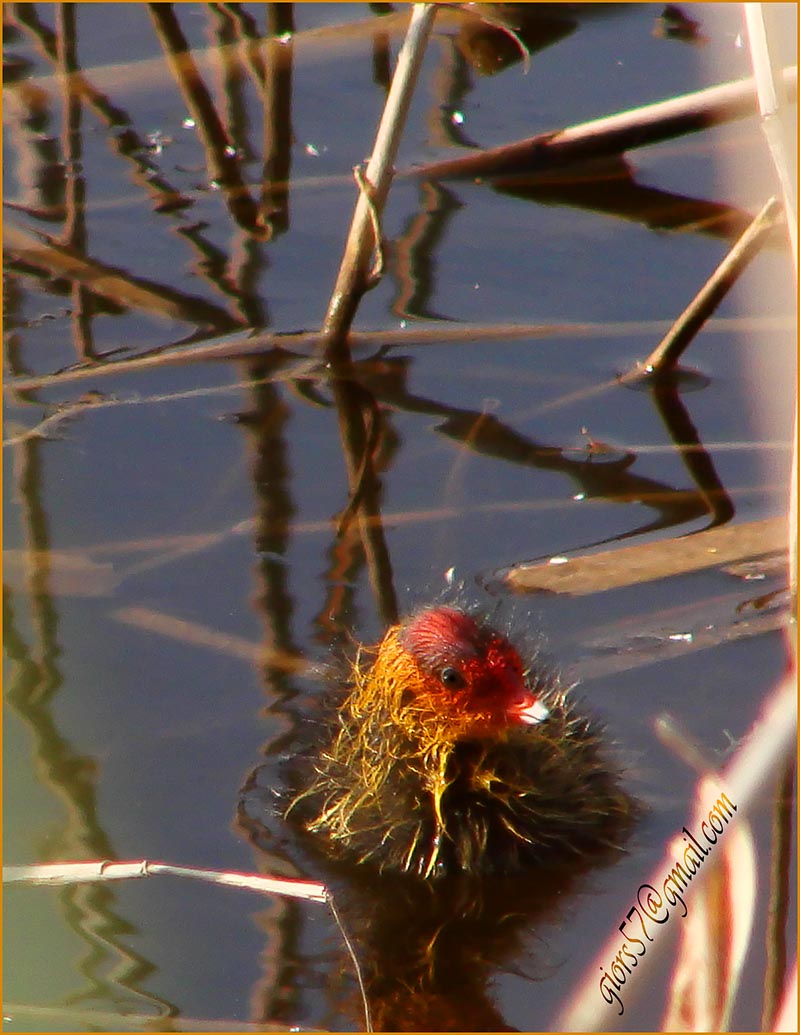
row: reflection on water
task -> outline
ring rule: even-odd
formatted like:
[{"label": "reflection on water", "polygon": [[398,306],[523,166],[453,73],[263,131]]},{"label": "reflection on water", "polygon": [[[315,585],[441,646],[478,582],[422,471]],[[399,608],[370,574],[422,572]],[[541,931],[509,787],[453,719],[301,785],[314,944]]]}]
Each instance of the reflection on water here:
[{"label": "reflection on water", "polygon": [[[706,84],[687,45],[703,39],[723,79],[749,74],[726,20],[739,14],[698,4],[684,23],[649,5],[469,6],[440,9],[386,212],[386,280],[363,298],[358,318],[376,331],[330,363],[316,341],[355,199],[351,168],[368,154],[409,12],[399,5],[68,5],[5,4],[5,455],[6,857],[11,864],[141,858],[326,879],[357,945],[376,1029],[499,1030],[547,1025],[668,835],[684,821],[692,781],[658,745],[651,722],[667,707],[716,749],[724,731],[742,737],[783,658],[775,610],[782,573],[754,587],[718,570],[592,596],[587,607],[554,593],[533,617],[583,665],[592,712],[605,716],[638,792],[654,806],[629,855],[593,872],[536,872],[525,880],[427,882],[369,875],[322,859],[277,820],[262,828],[282,779],[280,760],[298,751],[300,722],[316,721],[330,656],[370,641],[452,572],[479,598],[511,597],[504,573],[514,565],[628,540],[690,533],[782,512],[785,487],[762,473],[787,470],[784,428],[757,438],[740,363],[752,328],[769,322],[776,349],[788,342],[781,292],[785,255],[774,243],[757,261],[774,283],[774,298],[703,332],[702,376],[632,392],[617,376],[652,350],[655,324],[675,317],[761,201],[743,192],[720,197],[708,151],[676,141],[641,158],[582,164],[547,182],[521,174],[484,183],[426,180],[425,165],[639,104],[646,87],[665,97]],[[7,1028],[163,1028],[361,1027],[364,1014],[340,932],[322,909],[282,900],[223,899],[149,881],[135,891],[109,884],[8,890]],[[772,923],[768,954],[756,947],[735,1021],[752,1028],[764,985],[780,990],[795,935]],[[755,167],[766,162],[750,122],[719,133]],[[666,627],[685,635],[664,661],[655,649],[629,650]],[[630,1024],[657,1026],[669,975]],[[564,919],[587,890],[597,896],[575,924]],[[233,821],[241,775],[259,772]],[[770,878],[777,887],[791,861],[786,852]]]}]

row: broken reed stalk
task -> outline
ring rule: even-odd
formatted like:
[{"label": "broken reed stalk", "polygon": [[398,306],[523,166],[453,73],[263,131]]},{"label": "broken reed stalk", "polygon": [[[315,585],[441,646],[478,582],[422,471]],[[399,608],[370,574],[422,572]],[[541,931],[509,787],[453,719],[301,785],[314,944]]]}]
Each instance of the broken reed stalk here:
[{"label": "broken reed stalk", "polygon": [[703,325],[717,308],[748,264],[760,250],[766,236],[776,224],[781,210],[781,203],[774,197],[768,201],[692,301],[675,322],[667,334],[641,365],[622,379],[629,380],[643,374],[650,376],[662,375],[674,369],[679,359]]},{"label": "broken reed stalk", "polygon": [[[542,133],[526,139],[460,158],[433,163],[403,171],[402,175],[424,180],[505,176],[521,173],[529,174],[588,159],[620,154],[627,150],[657,143],[686,133],[699,131],[724,122],[751,116],[757,112],[755,81],[751,78],[722,84],[689,94],[608,116],[562,130]],[[781,71],[781,80],[789,96],[795,98],[797,90],[797,67],[793,66]]]},{"label": "broken reed stalk", "polygon": [[97,861],[3,867],[3,884],[20,883],[40,885],[59,885],[141,878],[158,875],[165,875],[202,880],[206,882],[325,903],[329,902],[330,894],[325,885],[316,882],[287,878],[177,866],[143,859],[129,862]]},{"label": "broken reed stalk", "polygon": [[[736,819],[749,814],[761,805],[761,798],[765,785],[784,769],[787,758],[794,757],[796,746],[797,699],[794,678],[790,676],[773,690],[764,703],[759,717],[726,767],[719,775],[706,775],[698,781],[695,794],[695,817],[688,817],[690,829],[700,826],[694,818],[704,819],[708,800],[714,800],[724,791],[736,808]],[[600,952],[586,969],[584,977],[550,1028],[557,1031],[596,1031],[613,1029],[616,1010],[605,1001],[599,989],[597,976],[610,966],[624,939],[616,929]],[[672,837],[665,847],[664,858],[640,888],[650,886],[655,889],[661,886],[676,863]],[[625,1005],[629,1005],[641,992],[652,991],[647,982],[647,972],[637,972],[625,987]],[[655,930],[655,936],[647,946],[649,965],[673,942],[665,930]],[[712,852],[692,879],[693,890],[704,882],[723,857],[723,852]],[[691,898],[687,896],[687,906],[691,909]]]},{"label": "broken reed stalk", "polygon": [[367,268],[373,248],[380,250],[379,222],[394,173],[394,163],[415,85],[435,16],[435,4],[415,4],[404,43],[399,55],[395,72],[376,136],[373,152],[364,174],[344,254],[322,329],[329,353],[340,351],[363,293],[370,286]]},{"label": "broken reed stalk", "polygon": [[568,558],[566,562],[553,564],[552,560],[530,564],[519,564],[506,572],[505,581],[512,591],[518,593],[542,592],[565,593],[575,596],[589,595],[699,571],[762,556],[767,553],[781,551],[785,546],[785,529],[783,516],[705,529],[688,536],[635,544]]}]

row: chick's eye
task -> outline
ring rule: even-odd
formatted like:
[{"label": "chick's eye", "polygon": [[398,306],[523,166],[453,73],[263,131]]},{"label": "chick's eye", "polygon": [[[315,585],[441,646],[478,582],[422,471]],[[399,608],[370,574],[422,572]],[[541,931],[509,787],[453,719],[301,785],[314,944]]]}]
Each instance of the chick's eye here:
[{"label": "chick's eye", "polygon": [[462,675],[456,668],[448,666],[443,669],[440,674],[441,682],[447,687],[451,689],[457,689],[465,686],[465,681]]}]

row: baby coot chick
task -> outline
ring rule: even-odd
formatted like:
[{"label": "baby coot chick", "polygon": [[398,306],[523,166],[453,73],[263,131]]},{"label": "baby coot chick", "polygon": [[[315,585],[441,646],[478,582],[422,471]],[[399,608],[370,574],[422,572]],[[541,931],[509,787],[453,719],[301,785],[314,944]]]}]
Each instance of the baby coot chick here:
[{"label": "baby coot chick", "polygon": [[600,727],[575,712],[567,691],[555,677],[525,664],[513,643],[483,620],[457,607],[437,606],[419,611],[388,630],[378,648],[360,648],[338,707],[335,731],[316,755],[304,785],[286,813],[323,841],[333,855],[429,878],[459,872],[474,875],[509,874],[618,847],[634,818],[636,806],[620,785],[620,774],[604,755]]}]

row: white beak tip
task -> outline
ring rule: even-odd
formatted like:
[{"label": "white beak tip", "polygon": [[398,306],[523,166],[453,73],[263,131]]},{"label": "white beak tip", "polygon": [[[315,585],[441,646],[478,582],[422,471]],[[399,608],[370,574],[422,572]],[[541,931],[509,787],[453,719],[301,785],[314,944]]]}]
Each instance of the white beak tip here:
[{"label": "white beak tip", "polygon": [[550,711],[548,707],[537,698],[533,703],[521,709],[516,713],[518,718],[525,723],[531,725],[536,725],[546,720],[550,715]]}]

